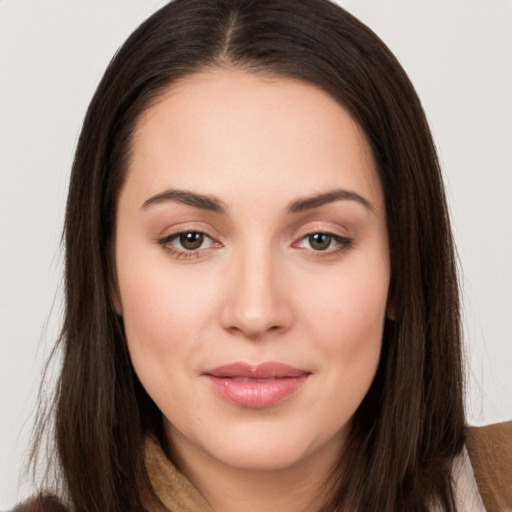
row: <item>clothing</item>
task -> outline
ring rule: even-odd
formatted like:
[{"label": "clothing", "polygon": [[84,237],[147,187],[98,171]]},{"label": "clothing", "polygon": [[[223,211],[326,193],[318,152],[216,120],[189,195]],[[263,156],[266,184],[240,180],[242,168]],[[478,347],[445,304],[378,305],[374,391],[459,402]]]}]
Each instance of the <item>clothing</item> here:
[{"label": "clothing", "polygon": [[488,512],[512,512],[512,421],[469,429],[466,438],[466,446],[482,500]]},{"label": "clothing", "polygon": [[187,478],[180,472],[176,468],[167,457],[159,443],[153,438],[146,439],[145,454],[146,466],[151,484],[155,493],[159,500],[154,500],[150,499],[145,504],[146,508],[152,512],[212,512],[211,508],[199,492]]},{"label": "clothing", "polygon": [[[478,488],[466,447],[463,451],[454,461],[452,471],[452,479],[454,483],[454,489],[455,499],[458,511],[469,512],[485,512],[485,510]],[[431,512],[436,512],[435,509]]]},{"label": "clothing", "polygon": [[[454,462],[453,471],[453,478],[457,503],[459,512],[512,512],[512,421],[510,422],[469,429],[467,434],[466,449]],[[146,465],[156,498],[147,497],[145,505],[150,512],[212,512],[211,508],[190,481],[181,473],[176,468],[165,454],[158,441],[152,438],[146,439],[145,454]],[[38,507],[35,502],[27,503],[16,508],[11,512],[64,512],[64,508],[49,498],[43,507]]]}]

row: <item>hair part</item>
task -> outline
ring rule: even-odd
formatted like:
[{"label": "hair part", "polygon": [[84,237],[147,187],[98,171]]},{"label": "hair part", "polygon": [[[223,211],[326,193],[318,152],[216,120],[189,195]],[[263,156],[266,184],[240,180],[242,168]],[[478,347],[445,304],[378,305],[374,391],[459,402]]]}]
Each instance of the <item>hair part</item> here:
[{"label": "hair part", "polygon": [[[385,197],[391,264],[390,303],[394,318],[386,320],[380,365],[371,389],[355,414],[353,431],[330,483],[330,500],[324,511],[344,510],[386,512],[427,511],[434,501],[448,511],[455,511],[450,475],[452,462],[464,443],[464,420],[459,307],[455,255],[440,169],[428,124],[415,90],[393,54],[369,28],[329,0],[174,0],[155,13],[131,35],[112,60],[87,110],[73,165],[64,228],[66,314],[59,343],[63,357],[62,370],[56,393],[55,440],[66,498],[76,512],[144,510],[143,494],[152,491],[144,468],[143,441],[146,435],[161,437],[161,414],[141,385],[131,365],[122,322],[111,301],[115,277],[113,250],[117,199],[125,178],[137,123],[143,113],[160,98],[166,88],[192,74],[214,68],[233,67],[249,72],[296,79],[322,88],[348,110],[363,131],[372,150]],[[44,419],[37,430],[36,444],[44,427]]]}]

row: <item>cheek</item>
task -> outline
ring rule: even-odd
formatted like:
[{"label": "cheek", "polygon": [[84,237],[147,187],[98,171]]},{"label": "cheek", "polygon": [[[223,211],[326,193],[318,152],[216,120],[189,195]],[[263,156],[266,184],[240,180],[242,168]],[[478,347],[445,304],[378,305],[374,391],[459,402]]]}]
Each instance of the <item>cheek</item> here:
[{"label": "cheek", "polygon": [[[366,394],[375,375],[380,356],[389,282],[389,274],[385,265],[375,265],[350,266],[350,271],[340,271],[330,281],[324,280],[324,288],[309,296],[302,304],[302,317],[309,335],[309,339],[313,340],[317,350],[322,353],[323,369],[327,374],[326,399],[337,403],[341,401],[344,405],[339,414],[351,415],[359,405]],[[309,289],[314,289],[311,282]]]},{"label": "cheek", "polygon": [[349,275],[340,274],[333,277],[322,290],[318,290],[310,295],[302,304],[303,314],[309,321],[310,328],[317,331],[316,339],[321,343],[325,343],[325,349],[335,353],[340,352],[349,354],[358,351],[368,344],[380,343],[386,310],[388,285],[387,273],[375,273],[351,271]]},{"label": "cheek", "polygon": [[[207,274],[204,279],[197,280],[198,272],[191,266],[182,266],[177,270],[159,255],[156,259],[142,255],[138,258],[128,258],[119,257],[117,261],[123,319],[130,353],[136,370],[142,366],[153,368],[158,367],[161,372],[181,363],[192,355],[203,336],[208,320],[216,315],[216,303],[214,299],[218,285],[215,281],[215,274]],[[202,289],[197,289],[200,282]]]},{"label": "cheek", "polygon": [[334,435],[342,426],[347,426],[366,395],[374,379],[380,359],[385,311],[386,296],[384,285],[378,294],[374,288],[362,288],[357,285],[349,286],[345,281],[340,288],[332,287],[329,299],[319,300],[309,308],[311,323],[311,337],[314,341],[316,348],[322,355],[319,374],[323,376],[321,384],[322,390],[315,404],[316,415],[312,414],[311,421],[319,421],[312,418],[320,419],[320,425],[324,424],[328,435]]},{"label": "cheek", "polygon": [[320,348],[325,355],[328,366],[327,370],[331,386],[334,393],[338,393],[342,390],[355,398],[355,406],[359,405],[372,382],[377,368],[381,350],[384,319],[384,311],[380,303],[372,303],[372,298],[360,295],[347,295],[339,307],[334,309],[331,318],[324,321],[326,325],[324,335],[318,337]]},{"label": "cheek", "polygon": [[[201,321],[207,313],[198,299],[198,293],[188,287],[175,276],[171,276],[156,265],[149,265],[150,271],[141,271],[137,268],[124,266],[125,279],[119,281],[123,284],[121,291],[124,324],[130,356],[136,373],[141,383],[163,414],[169,414],[169,404],[175,404],[178,409],[184,408],[183,397],[188,396],[182,387],[187,380],[187,376],[197,367],[195,356],[202,327]],[[189,397],[189,402],[186,406],[191,414],[198,406],[194,404],[194,397]]]}]

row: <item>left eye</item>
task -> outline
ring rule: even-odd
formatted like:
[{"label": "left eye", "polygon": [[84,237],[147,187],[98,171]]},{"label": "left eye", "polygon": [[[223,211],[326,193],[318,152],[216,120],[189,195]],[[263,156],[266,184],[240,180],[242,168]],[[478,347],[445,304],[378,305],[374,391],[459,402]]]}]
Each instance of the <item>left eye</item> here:
[{"label": "left eye", "polygon": [[193,251],[210,247],[213,242],[211,238],[203,232],[186,232],[178,233],[167,238],[162,241],[165,245],[169,245],[176,249],[186,251]]},{"label": "left eye", "polygon": [[301,239],[298,245],[302,247],[316,251],[327,251],[341,246],[347,248],[350,244],[350,240],[330,233],[317,232],[307,235]]}]

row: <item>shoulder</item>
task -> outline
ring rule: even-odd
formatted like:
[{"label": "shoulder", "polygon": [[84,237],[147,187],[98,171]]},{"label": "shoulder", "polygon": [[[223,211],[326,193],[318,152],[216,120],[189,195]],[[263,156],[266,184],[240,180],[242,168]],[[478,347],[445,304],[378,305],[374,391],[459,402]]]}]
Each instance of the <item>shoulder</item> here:
[{"label": "shoulder", "polygon": [[468,429],[466,435],[466,445],[478,488],[487,510],[512,510],[512,421],[480,427],[473,427]]},{"label": "shoulder", "polygon": [[68,512],[68,510],[56,497],[50,496],[41,495],[37,497],[27,501],[20,504],[10,511],[6,512]]}]

